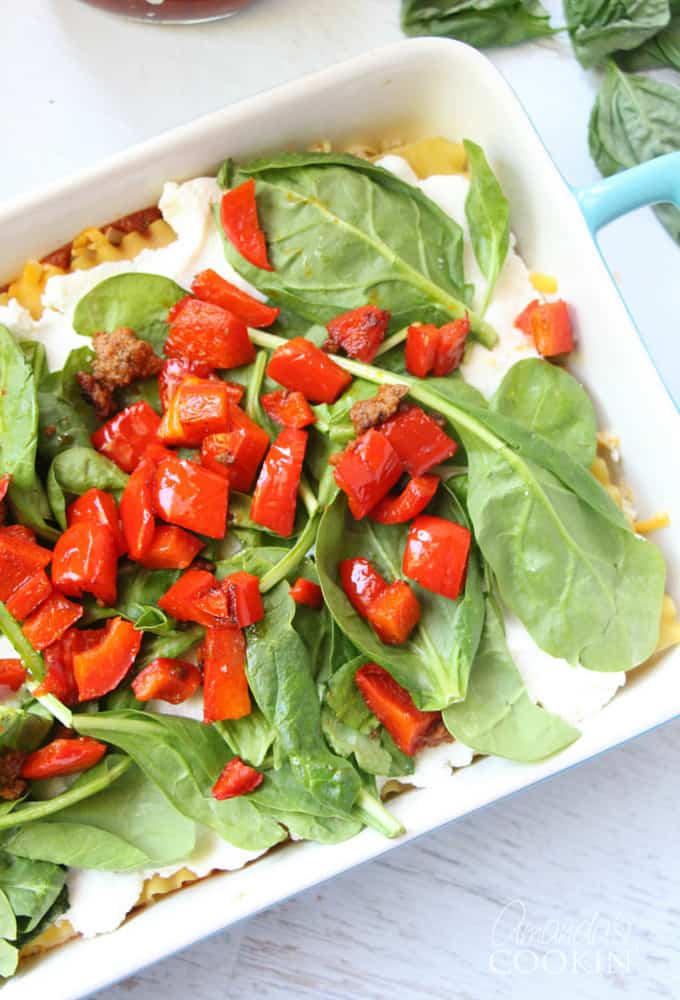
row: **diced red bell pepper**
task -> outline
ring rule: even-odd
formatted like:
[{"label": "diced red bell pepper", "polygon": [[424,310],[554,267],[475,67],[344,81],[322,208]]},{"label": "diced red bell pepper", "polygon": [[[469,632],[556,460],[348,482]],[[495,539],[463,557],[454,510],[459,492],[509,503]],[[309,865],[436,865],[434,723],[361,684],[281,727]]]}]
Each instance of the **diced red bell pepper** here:
[{"label": "diced red bell pepper", "polygon": [[185,701],[193,695],[201,684],[202,678],[200,670],[192,663],[170,658],[157,658],[140,671],[132,683],[132,689],[138,701],[162,700],[174,705]]},{"label": "diced red bell pepper", "polygon": [[73,659],[73,670],[80,702],[99,698],[115,689],[129,671],[139,651],[143,633],[135,629],[132,623],[117,617],[107,621],[105,628],[99,631],[100,641],[86,649],[75,651]]},{"label": "diced red bell pepper", "polygon": [[52,585],[45,571],[41,569],[25,579],[12,593],[6,601],[7,609],[16,620],[21,622],[45,601],[52,591]]},{"label": "diced red bell pepper", "polygon": [[207,628],[203,652],[204,692],[204,714],[203,721],[208,724],[228,719],[238,719],[251,713],[251,702],[246,673],[246,645],[242,630],[237,625]]},{"label": "diced red bell pepper", "polygon": [[212,618],[202,622],[196,618],[196,600],[208,592],[218,584],[213,574],[205,570],[189,569],[174,583],[158,601],[158,605],[164,612],[180,621],[196,621],[200,624],[210,625],[215,623]]},{"label": "diced red bell pepper", "polygon": [[439,328],[437,348],[432,372],[434,376],[441,377],[446,376],[459,367],[463,357],[467,338],[470,330],[470,319],[466,316],[446,324]]},{"label": "diced red bell pepper", "polygon": [[154,507],[159,516],[171,523],[212,538],[223,538],[226,532],[228,507],[229,484],[226,479],[212,471],[185,459],[174,458],[161,461],[155,472],[153,491]]},{"label": "diced red bell pepper", "polygon": [[228,479],[232,488],[241,492],[249,492],[252,487],[260,465],[270,445],[269,435],[243,411],[239,407],[232,405],[228,411],[228,430],[222,434],[208,435],[201,444],[201,463],[207,468]]},{"label": "diced red bell pepper", "polygon": [[274,270],[268,259],[265,235],[259,224],[255,191],[255,180],[250,178],[239,186],[225,193],[221,199],[220,217],[223,230],[226,237],[243,257],[256,267],[270,271]]},{"label": "diced red bell pepper", "polygon": [[411,478],[402,492],[396,496],[388,495],[370,511],[369,517],[376,522],[384,524],[398,524],[407,522],[421,513],[427,506],[435,495],[439,482],[439,476],[425,475]]},{"label": "diced red bell pepper", "polygon": [[214,627],[237,624],[235,610],[232,605],[227,588],[221,582],[214,579],[210,588],[195,597],[191,610],[192,620],[207,627]]},{"label": "diced red bell pepper", "polygon": [[21,660],[17,658],[4,658],[0,660],[0,685],[8,687],[13,691],[17,691],[25,681],[27,676],[27,671],[23,666]]},{"label": "diced red bell pepper", "polygon": [[190,361],[172,357],[163,361],[158,377],[159,393],[162,407],[165,412],[170,400],[181,383],[187,376],[191,375],[201,378],[216,378],[210,365],[199,361]]},{"label": "diced red bell pepper", "polygon": [[227,310],[187,295],[170,309],[168,316],[170,327],[164,350],[168,357],[204,363],[215,369],[229,369],[252,363],[255,356],[255,350],[250,340],[246,324]]},{"label": "diced red bell pepper", "polygon": [[264,616],[264,609],[260,591],[258,577],[242,570],[231,574],[222,580],[222,585],[228,594],[230,607],[238,625],[243,628],[247,627],[261,620]]},{"label": "diced red bell pepper", "polygon": [[544,357],[551,357],[567,353],[573,350],[575,345],[569,311],[567,303],[561,299],[556,301],[541,304],[531,312],[531,330],[537,351]]},{"label": "diced red bell pepper", "polygon": [[356,611],[363,617],[367,617],[369,609],[374,602],[387,588],[387,582],[368,560],[361,558],[343,559],[339,564],[339,573],[343,589],[348,599]]},{"label": "diced red bell pepper", "polygon": [[410,526],[403,555],[402,569],[405,575],[430,591],[452,599],[459,597],[464,584],[472,535],[466,527],[443,518],[422,514]]},{"label": "diced red bell pepper", "polygon": [[241,319],[247,326],[257,328],[268,327],[276,320],[280,312],[278,308],[271,307],[256,299],[221,276],[211,269],[207,269],[196,275],[191,287],[194,294],[198,298],[228,310]]},{"label": "diced red bell pepper", "polygon": [[189,446],[198,445],[207,434],[222,432],[227,429],[227,416],[229,404],[229,394],[226,383],[219,380],[201,379],[195,376],[189,375],[182,380],[169,400],[158,433],[160,440],[167,444]]},{"label": "diced red bell pepper", "polygon": [[408,327],[405,354],[405,359],[407,371],[417,377],[423,378],[430,374],[434,366],[439,338],[439,330],[434,324],[416,324]]},{"label": "diced red bell pepper", "polygon": [[391,316],[389,312],[369,304],[346,312],[336,317],[326,325],[332,343],[343,349],[347,355],[367,363],[371,363],[384,339]]},{"label": "diced red bell pepper", "polygon": [[52,557],[51,551],[36,544],[31,540],[5,529],[0,532],[0,600],[6,601],[15,589],[27,578],[48,565]]},{"label": "diced red bell pepper", "polygon": [[316,419],[315,415],[303,394],[299,391],[277,390],[262,396],[261,401],[263,408],[271,420],[283,426],[301,429],[313,424]]},{"label": "diced red bell pepper", "polygon": [[79,737],[75,738],[58,738],[45,746],[29,754],[22,765],[21,777],[30,780],[42,780],[71,774],[88,770],[98,763],[106,752],[106,745],[89,737]]},{"label": "diced red bell pepper", "polygon": [[368,707],[390,734],[401,751],[413,757],[422,746],[428,734],[441,718],[441,713],[434,711],[421,711],[415,705],[408,691],[399,685],[385,669],[374,663],[369,663],[359,668],[355,675],[355,681]]},{"label": "diced red bell pepper", "polygon": [[149,456],[141,460],[129,479],[122,495],[119,508],[123,531],[130,558],[138,561],[148,552],[153,542],[156,526],[153,502],[153,486],[156,469],[156,464]]},{"label": "diced red bell pepper", "polygon": [[22,627],[23,633],[35,650],[43,650],[57,640],[73,625],[83,616],[83,610],[81,606],[70,601],[60,593],[54,591],[25,621]]},{"label": "diced red bell pepper", "polygon": [[83,521],[92,521],[109,528],[114,537],[118,554],[123,555],[127,550],[127,545],[124,537],[115,499],[112,495],[98,488],[90,488],[67,507],[67,521],[69,526],[75,523]]},{"label": "diced red bell pepper", "polygon": [[286,538],[293,532],[298,491],[308,436],[306,431],[292,428],[284,428],[280,433],[268,451],[257,481],[251,505],[250,514],[251,520]]},{"label": "diced red bell pepper", "polygon": [[5,499],[9,488],[11,477],[7,474],[3,474],[5,475],[0,476],[0,502]]},{"label": "diced red bell pepper", "polygon": [[296,337],[277,347],[273,353],[267,368],[267,375],[287,389],[300,391],[311,403],[333,403],[351,385],[352,377],[325,353],[309,341],[302,337]]},{"label": "diced red bell pepper", "polygon": [[399,580],[388,585],[385,589],[369,606],[366,617],[381,641],[390,645],[400,645],[407,641],[411,633],[420,620],[420,606],[417,598],[410,586],[405,581]]},{"label": "diced red bell pepper", "polygon": [[164,446],[164,445],[157,441],[148,445],[144,453],[144,459],[149,459],[155,466],[165,459],[175,457],[175,452],[171,449]]},{"label": "diced red bell pepper", "polygon": [[252,792],[262,783],[264,775],[260,772],[245,763],[238,757],[234,757],[227,764],[222,771],[212,790],[213,797],[220,801],[240,796]]},{"label": "diced red bell pepper", "polygon": [[524,310],[514,319],[514,326],[522,331],[528,336],[532,336],[531,318],[535,310],[540,306],[540,302],[537,298],[528,303]]},{"label": "diced red bell pepper", "polygon": [[0,537],[18,538],[22,541],[36,543],[36,534],[30,527],[20,524],[11,525],[0,527]]},{"label": "diced red bell pepper", "polygon": [[320,610],[323,606],[324,602],[321,587],[314,582],[304,578],[299,577],[289,591],[290,595],[295,602],[306,606],[314,610]]},{"label": "diced red bell pepper", "polygon": [[73,671],[74,654],[98,644],[101,638],[101,630],[85,630],[70,628],[55,642],[44,649],[43,654],[47,669],[45,677],[34,693],[37,698],[51,693],[67,706],[74,706],[78,701],[78,691]]},{"label": "diced red bell pepper", "polygon": [[141,459],[148,444],[155,441],[161,419],[146,401],[140,400],[122,410],[93,433],[91,440],[95,449],[113,461],[125,472],[131,473]]},{"label": "diced red bell pepper", "polygon": [[72,597],[82,597],[84,593],[91,593],[102,605],[115,605],[117,589],[116,583],[118,555],[114,535],[108,527],[94,521],[81,521],[73,524],[62,534],[55,544],[52,567],[52,582],[61,592]]},{"label": "diced red bell pepper", "polygon": [[355,519],[361,519],[386,496],[399,479],[404,470],[400,457],[386,436],[378,430],[369,429],[346,448],[335,464],[334,477],[337,484],[347,495],[350,510]]},{"label": "diced red bell pepper", "polygon": [[396,452],[410,476],[421,476],[435,466],[445,461],[454,455],[457,449],[457,443],[444,432],[436,421],[419,407],[415,406],[399,412],[381,425],[381,430]]},{"label": "diced red bell pepper", "polygon": [[154,570],[169,569],[184,569],[188,567],[204,546],[204,542],[192,534],[174,525],[157,525],[151,545],[139,561],[145,568]]}]

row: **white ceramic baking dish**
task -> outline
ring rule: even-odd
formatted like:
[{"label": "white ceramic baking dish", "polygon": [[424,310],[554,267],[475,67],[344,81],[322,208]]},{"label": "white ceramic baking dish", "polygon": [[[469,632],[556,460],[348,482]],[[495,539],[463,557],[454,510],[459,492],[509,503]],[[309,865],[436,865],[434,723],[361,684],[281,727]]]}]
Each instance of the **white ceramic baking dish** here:
[{"label": "white ceramic baking dish", "polygon": [[[472,138],[484,146],[512,205],[512,225],[529,266],[559,276],[561,294],[576,307],[580,347],[572,364],[597,401],[601,427],[617,429],[626,459],[625,472],[643,511],[677,510],[680,493],[680,465],[668,447],[680,439],[680,419],[600,256],[591,232],[619,212],[662,198],[680,199],[679,160],[606,182],[587,192],[574,193],[561,177],[513,93],[489,61],[467,46],[440,40],[412,40],[380,50],[212,114],[0,209],[0,281],[11,278],[25,258],[48,253],[86,226],[100,224],[156,201],[163,182],[212,172],[227,154],[237,159],[283,148],[302,148],[323,137],[340,146],[353,142],[400,141],[430,135]],[[136,914],[112,935],[71,943],[26,966],[2,991],[7,1000],[48,995],[54,1000],[84,996],[202,938],[318,882],[614,746],[680,714],[680,648],[649,669],[640,670],[570,749],[543,764],[523,765],[487,758],[451,777],[450,794],[414,790],[390,804],[409,832],[401,841],[386,841],[370,830],[337,847],[301,844],[283,847],[240,872],[216,876],[185,889]],[[674,525],[658,535],[672,573],[680,566],[680,511]]]}]

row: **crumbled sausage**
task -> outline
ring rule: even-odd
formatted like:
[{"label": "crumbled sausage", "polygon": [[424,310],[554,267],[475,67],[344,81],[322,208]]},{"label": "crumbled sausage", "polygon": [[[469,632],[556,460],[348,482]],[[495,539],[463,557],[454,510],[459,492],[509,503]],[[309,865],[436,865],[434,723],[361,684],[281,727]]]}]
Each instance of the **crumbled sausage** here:
[{"label": "crumbled sausage", "polygon": [[0,799],[7,800],[13,800],[19,798],[26,792],[27,782],[19,777],[27,754],[14,750],[7,750],[0,757]]},{"label": "crumbled sausage", "polygon": [[79,372],[77,376],[82,393],[95,408],[98,416],[103,419],[111,414],[113,407],[113,392],[117,389],[130,385],[134,381],[156,375],[161,367],[162,361],[154,352],[150,344],[136,337],[133,331],[126,327],[121,327],[111,332],[96,332],[93,338],[93,346],[95,353],[91,373]]},{"label": "crumbled sausage", "polygon": [[401,401],[409,391],[407,385],[395,384],[382,385],[376,396],[369,399],[359,401],[351,407],[350,416],[356,434],[360,435],[369,429],[388,420],[398,409]]},{"label": "crumbled sausage", "polygon": [[112,391],[97,381],[91,373],[80,371],[76,375],[83,398],[94,407],[98,418],[103,420],[110,416],[114,408]]}]

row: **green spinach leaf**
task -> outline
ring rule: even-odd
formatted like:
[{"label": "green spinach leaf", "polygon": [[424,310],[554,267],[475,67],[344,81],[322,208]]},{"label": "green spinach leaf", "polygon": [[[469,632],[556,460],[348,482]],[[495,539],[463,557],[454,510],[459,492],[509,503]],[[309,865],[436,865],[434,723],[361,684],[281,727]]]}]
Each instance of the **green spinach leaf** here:
[{"label": "green spinach leaf", "polygon": [[265,763],[276,737],[276,732],[258,708],[254,706],[250,714],[240,719],[224,721],[216,723],[216,727],[234,755],[239,757],[253,767],[261,768]]},{"label": "green spinach leaf", "polygon": [[100,331],[110,332],[119,327],[129,327],[139,336],[149,340],[156,350],[164,343],[164,322],[171,307],[188,293],[177,284],[167,277],[152,274],[131,272],[112,276],[99,283],[79,301],[74,312],[73,325],[76,332],[82,336],[91,336]]},{"label": "green spinach leaf", "polygon": [[66,516],[67,497],[74,498],[94,487],[117,494],[123,490],[129,477],[113,462],[90,447],[73,447],[58,454],[51,464],[47,478],[47,494],[54,517],[64,531],[67,525]]},{"label": "green spinach leaf", "polygon": [[81,347],[70,352],[62,370],[48,374],[38,386],[39,426],[38,451],[43,460],[50,462],[61,452],[74,446],[91,447],[90,438],[97,425],[93,408],[83,399],[76,376],[79,371],[89,370],[93,354],[89,347]]},{"label": "green spinach leaf", "polygon": [[51,716],[40,709],[36,702],[28,708],[21,708],[0,705],[0,748],[4,748],[29,752],[35,749],[43,743],[52,726],[53,720]]},{"label": "green spinach leaf", "polygon": [[47,861],[22,859],[4,851],[0,856],[0,889],[5,893],[18,920],[18,926],[21,936],[28,934],[35,929],[55,903],[62,892],[65,881],[65,873],[64,869]]},{"label": "green spinach leaf", "polygon": [[495,285],[509,250],[510,230],[509,204],[480,146],[469,140],[463,140],[468,159],[470,174],[470,186],[465,205],[465,210],[475,257],[487,283],[480,312],[483,316],[490,303]]}]

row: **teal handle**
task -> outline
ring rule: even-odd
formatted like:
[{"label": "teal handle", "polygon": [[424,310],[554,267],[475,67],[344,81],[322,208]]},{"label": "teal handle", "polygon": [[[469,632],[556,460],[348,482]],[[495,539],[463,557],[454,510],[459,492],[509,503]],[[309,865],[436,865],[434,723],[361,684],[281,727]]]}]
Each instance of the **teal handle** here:
[{"label": "teal handle", "polygon": [[591,232],[595,233],[606,224],[627,213],[641,207],[661,202],[672,203],[680,207],[680,152],[673,152],[623,171],[586,188],[575,190],[576,196]]}]

